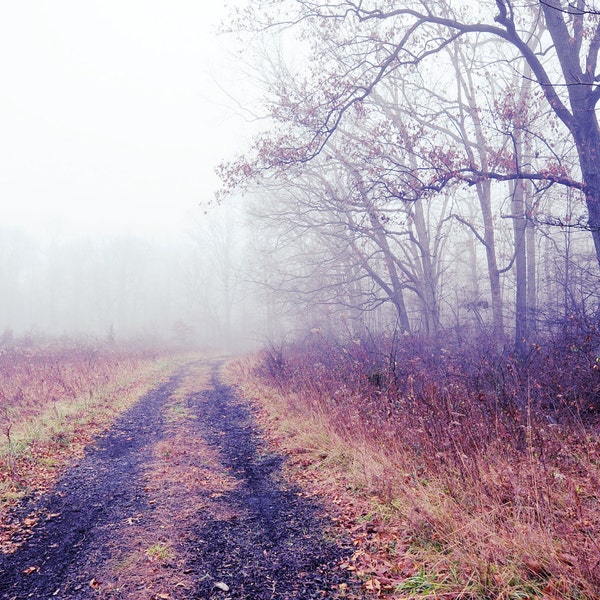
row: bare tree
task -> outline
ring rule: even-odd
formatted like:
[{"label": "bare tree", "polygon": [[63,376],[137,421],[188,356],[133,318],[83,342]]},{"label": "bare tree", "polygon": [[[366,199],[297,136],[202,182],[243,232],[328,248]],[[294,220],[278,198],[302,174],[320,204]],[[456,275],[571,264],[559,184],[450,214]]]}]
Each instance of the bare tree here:
[{"label": "bare tree", "polygon": [[[244,17],[243,26],[259,30],[300,26],[312,45],[314,65],[312,72],[305,74],[307,84],[300,95],[293,95],[285,85],[275,90],[274,117],[282,125],[278,130],[258,139],[253,153],[221,169],[228,186],[271,169],[282,169],[288,165],[311,160],[328,144],[349,113],[367,99],[392,73],[401,72],[409,78],[419,66],[419,77],[429,68],[429,78],[423,87],[437,93],[431,63],[457,40],[477,42],[479,68],[487,67],[494,73],[523,72],[527,64],[537,89],[562,125],[559,137],[569,136],[577,156],[577,169],[573,170],[561,162],[557,151],[553,161],[534,161],[526,165],[518,164],[511,152],[499,154],[493,164],[483,165],[438,149],[436,161],[424,166],[395,190],[398,198],[411,199],[433,193],[452,183],[463,182],[474,185],[491,180],[530,180],[538,189],[559,184],[578,190],[584,194],[588,210],[588,224],[600,262],[600,134],[596,114],[600,91],[598,84],[597,62],[600,45],[600,20],[593,4],[579,0],[572,5],[560,0],[552,0],[514,4],[509,0],[479,2],[477,11],[469,10],[468,3],[446,1],[403,2],[336,0],[332,1],[282,0],[278,2],[254,2]],[[557,143],[543,130],[531,132],[552,149]],[[491,145],[498,132],[484,131],[485,140]],[[531,49],[531,36],[540,38],[539,50]]]}]

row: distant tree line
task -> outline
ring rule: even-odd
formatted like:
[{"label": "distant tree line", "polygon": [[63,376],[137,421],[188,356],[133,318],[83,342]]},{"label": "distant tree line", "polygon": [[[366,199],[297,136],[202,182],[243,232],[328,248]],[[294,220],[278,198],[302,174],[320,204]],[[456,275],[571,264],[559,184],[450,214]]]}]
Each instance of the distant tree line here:
[{"label": "distant tree line", "polygon": [[3,284],[0,290],[0,335],[0,345],[8,344],[13,337],[28,334],[51,335],[90,335],[119,340],[137,338],[168,342],[177,346],[210,345],[221,348],[247,345],[260,327],[262,314],[255,310],[251,297],[241,298],[240,257],[245,241],[237,235],[235,221],[214,210],[210,215],[199,217],[190,224],[189,231],[178,240],[154,240],[134,234],[90,235],[33,235],[19,229],[3,228],[0,232],[0,274]]}]

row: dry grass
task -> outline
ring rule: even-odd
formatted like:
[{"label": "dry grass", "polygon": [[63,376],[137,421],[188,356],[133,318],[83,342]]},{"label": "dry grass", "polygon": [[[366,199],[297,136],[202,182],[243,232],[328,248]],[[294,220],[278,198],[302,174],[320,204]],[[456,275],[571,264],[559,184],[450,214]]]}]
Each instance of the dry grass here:
[{"label": "dry grass", "polygon": [[2,398],[0,417],[0,551],[9,552],[14,550],[34,525],[35,517],[20,523],[13,523],[9,517],[10,508],[23,496],[43,494],[52,485],[63,470],[75,458],[82,455],[85,448],[93,439],[112,424],[116,417],[132,405],[146,392],[168,378],[177,366],[187,361],[189,357],[165,355],[159,358],[156,353],[135,349],[118,349],[106,350],[73,344],[67,345],[57,345],[4,349],[0,353],[0,387]]},{"label": "dry grass", "polygon": [[[92,366],[80,358],[87,356],[74,348],[70,354],[60,353],[60,360],[69,364],[60,371],[71,375],[65,381],[79,392],[74,395],[65,392],[62,396],[43,394],[36,396],[36,390],[47,389],[46,377],[57,368],[58,355],[42,356],[46,349],[38,349],[35,361],[28,366],[29,378],[21,377],[21,360],[28,360],[33,354],[12,355],[12,368],[5,367],[5,382],[23,389],[22,404],[10,406],[10,436],[6,435],[0,447],[3,486],[0,490],[3,507],[0,513],[0,551],[13,552],[30,536],[39,519],[33,514],[18,522],[10,519],[9,507],[25,493],[42,493],[49,488],[72,459],[81,455],[88,444],[145,393],[170,377],[177,368],[193,361],[193,367],[187,368],[165,407],[165,436],[153,447],[153,458],[144,471],[145,492],[152,510],[132,515],[118,527],[118,533],[107,552],[107,561],[90,582],[90,590],[104,597],[133,600],[189,598],[193,592],[195,575],[189,567],[191,544],[199,513],[204,512],[219,520],[232,518],[231,510],[220,501],[221,496],[235,486],[236,482],[219,462],[217,453],[197,436],[195,418],[190,406],[190,397],[209,387],[210,365],[197,355],[154,356],[125,353],[119,357],[98,355]],[[55,391],[63,384],[54,382]],[[93,377],[88,369],[97,370]],[[17,375],[10,379],[11,370]]]},{"label": "dry grass", "polygon": [[262,407],[265,424],[274,443],[289,455],[290,474],[314,493],[325,494],[340,508],[338,521],[353,537],[357,552],[346,567],[356,572],[374,594],[403,598],[529,598],[590,600],[600,597],[600,445],[597,426],[576,420],[554,425],[530,407],[495,410],[464,386],[441,387],[419,367],[406,375],[404,389],[383,389],[358,372],[355,361],[336,360],[313,350],[283,357],[279,373],[271,363],[239,362],[229,376],[241,385],[243,393]]}]

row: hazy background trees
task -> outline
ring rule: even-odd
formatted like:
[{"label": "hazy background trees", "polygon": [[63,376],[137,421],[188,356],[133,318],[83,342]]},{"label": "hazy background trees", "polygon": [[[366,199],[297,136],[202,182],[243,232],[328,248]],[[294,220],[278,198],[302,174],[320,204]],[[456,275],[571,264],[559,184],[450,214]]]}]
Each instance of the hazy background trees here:
[{"label": "hazy background trees", "polygon": [[[240,157],[221,165],[223,205],[195,206],[183,233],[165,236],[130,233],[67,234],[59,227],[35,231],[5,228],[0,237],[0,327],[61,333],[81,331],[102,335],[155,335],[184,343],[214,343],[235,349],[248,340],[273,339],[315,327],[358,333],[389,328],[433,336],[449,331],[461,339],[483,333],[503,341],[508,336],[521,354],[538,334],[561,329],[572,317],[591,322],[598,316],[597,185],[598,128],[595,111],[600,92],[596,79],[600,26],[596,3],[483,1],[454,0],[392,3],[386,0],[317,2],[291,0],[240,2],[225,25],[244,37],[244,64],[254,77],[226,75],[226,84],[240,111],[254,120],[255,142],[239,142]],[[247,212],[236,192],[250,191]],[[165,183],[160,203],[169,204]],[[173,183],[173,195],[183,191]]]},{"label": "hazy background trees", "polygon": [[0,294],[0,329],[18,335],[90,335],[107,338],[153,340],[180,346],[210,345],[223,349],[246,348],[258,342],[263,327],[262,312],[258,310],[247,280],[243,280],[241,272],[247,241],[235,210],[213,208],[192,216],[187,231],[177,238],[154,239],[133,233],[88,235],[28,233],[22,230],[5,228],[0,236],[0,272],[3,284]]}]

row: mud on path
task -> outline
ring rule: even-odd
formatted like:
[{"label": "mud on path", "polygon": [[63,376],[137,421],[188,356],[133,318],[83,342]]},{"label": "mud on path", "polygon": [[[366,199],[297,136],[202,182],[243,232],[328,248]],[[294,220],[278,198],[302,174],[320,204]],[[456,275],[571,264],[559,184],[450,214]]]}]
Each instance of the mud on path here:
[{"label": "mud on path", "polygon": [[283,458],[267,451],[248,405],[219,380],[219,362],[190,364],[164,384],[143,397],[63,477],[52,492],[35,502],[24,503],[13,519],[35,523],[30,534],[12,554],[0,555],[0,600],[115,598],[158,600],[173,599],[306,599],[334,597],[339,585],[356,588],[336,566],[351,550],[328,538],[326,521],[320,516],[323,511],[280,475]]}]

